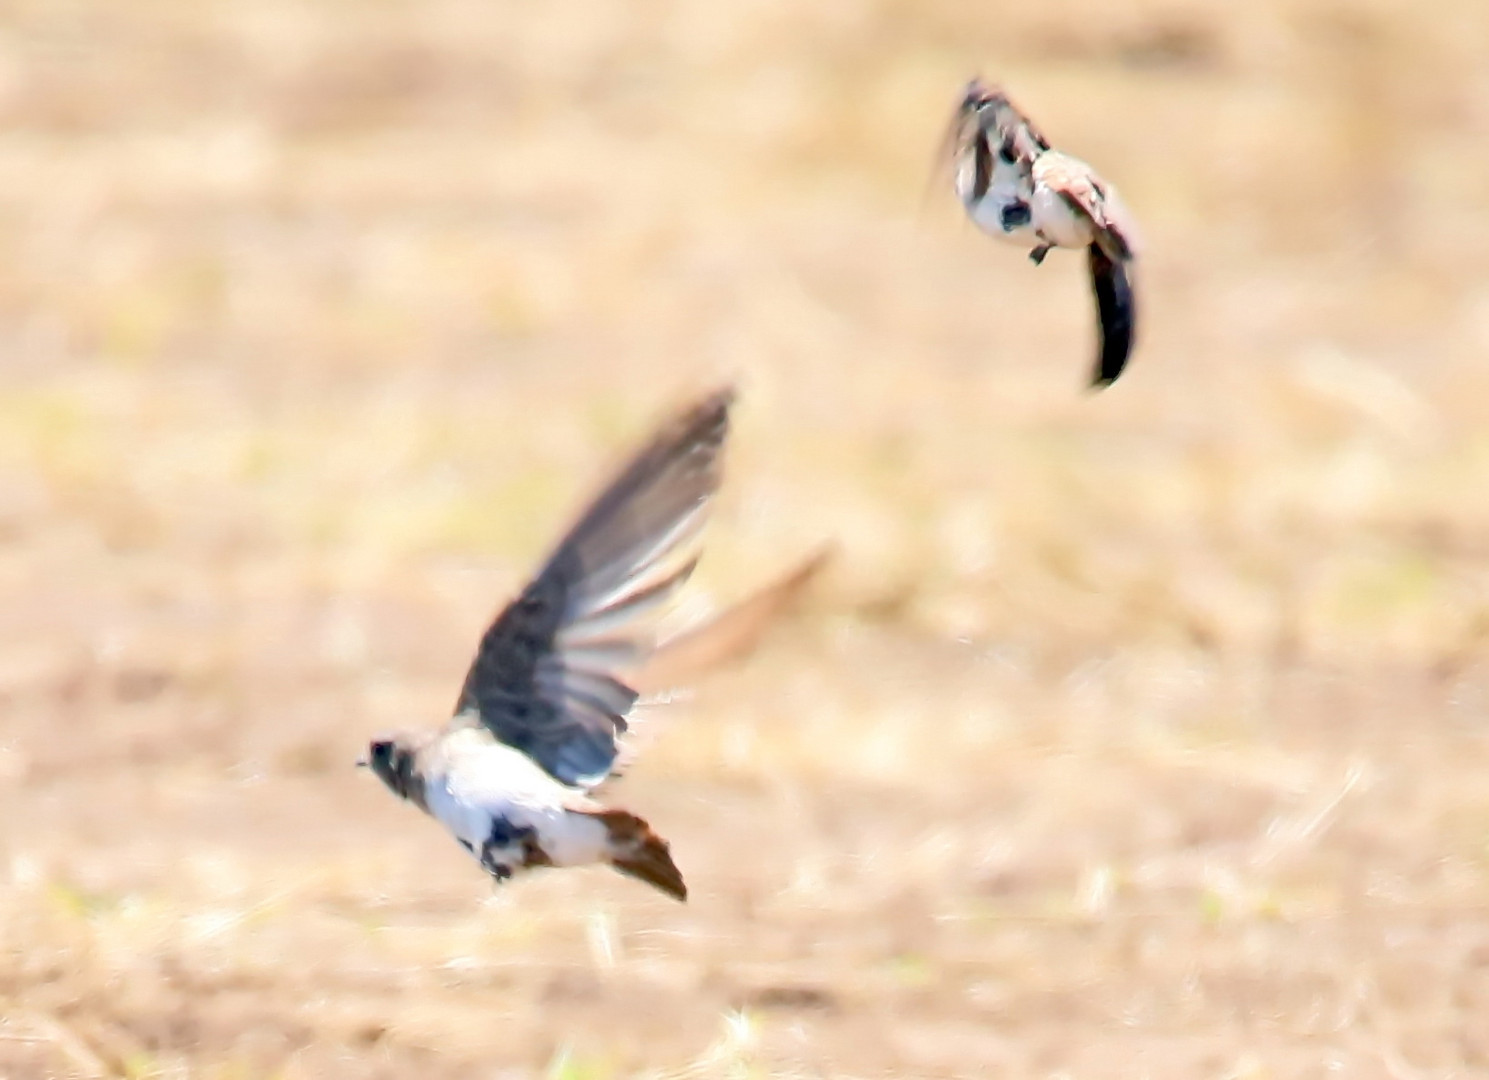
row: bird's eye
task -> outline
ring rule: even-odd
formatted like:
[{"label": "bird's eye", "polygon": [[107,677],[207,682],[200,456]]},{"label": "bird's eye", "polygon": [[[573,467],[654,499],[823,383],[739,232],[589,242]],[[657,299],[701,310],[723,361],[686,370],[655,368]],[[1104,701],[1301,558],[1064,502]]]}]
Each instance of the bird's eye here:
[{"label": "bird's eye", "polygon": [[374,760],[384,761],[390,757],[392,749],[392,743],[389,741],[374,741],[371,746],[371,754]]},{"label": "bird's eye", "polygon": [[998,153],[999,157],[1002,162],[1006,164],[1012,164],[1016,162],[1017,158],[1011,141],[1006,141],[1001,144]]}]

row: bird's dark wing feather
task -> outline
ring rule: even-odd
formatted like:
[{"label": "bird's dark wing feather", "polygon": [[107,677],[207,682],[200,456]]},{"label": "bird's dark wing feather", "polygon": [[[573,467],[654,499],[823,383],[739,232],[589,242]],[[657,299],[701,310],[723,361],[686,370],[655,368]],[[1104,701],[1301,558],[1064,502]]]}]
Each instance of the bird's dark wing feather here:
[{"label": "bird's dark wing feather", "polygon": [[1123,372],[1134,342],[1136,317],[1134,292],[1129,274],[1131,264],[1108,256],[1099,243],[1093,242],[1088,247],[1088,261],[1098,317],[1099,357],[1092,381],[1092,388],[1105,388]]},{"label": "bird's dark wing feather", "polygon": [[687,579],[697,561],[695,542],[721,477],[721,452],[726,439],[732,390],[713,393],[669,421],[586,510],[523,593],[503,610],[484,635],[461,692],[456,719],[477,719],[503,742],[527,754],[556,779],[582,788],[597,784],[609,774],[637,692],[616,677],[619,670],[643,662],[653,646],[653,635],[639,631],[635,619],[663,602]]}]

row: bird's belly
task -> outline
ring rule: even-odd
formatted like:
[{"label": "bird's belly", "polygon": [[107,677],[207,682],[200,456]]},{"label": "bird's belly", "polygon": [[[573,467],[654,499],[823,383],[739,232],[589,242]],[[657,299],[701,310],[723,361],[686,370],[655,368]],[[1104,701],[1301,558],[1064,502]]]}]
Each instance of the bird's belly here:
[{"label": "bird's belly", "polygon": [[1037,187],[1031,201],[1033,222],[1039,236],[1046,242],[1060,247],[1081,248],[1087,246],[1094,237],[1094,229],[1089,219],[1073,210],[1063,197],[1046,187]]},{"label": "bird's belly", "polygon": [[478,841],[462,838],[460,843],[495,879],[504,880],[533,867],[568,867],[588,865],[606,861],[606,836],[602,825],[597,819],[567,812],[533,814],[523,807],[515,807],[510,811],[488,819],[486,835]]},{"label": "bird's belly", "polygon": [[601,820],[590,815],[564,811],[547,821],[540,834],[545,854],[554,866],[578,866],[607,861],[608,835]]},{"label": "bird's belly", "polygon": [[430,812],[489,873],[501,880],[531,866],[572,866],[604,861],[607,837],[602,821],[567,809],[564,803],[575,795],[551,780],[526,759],[502,746],[470,756],[427,793]]},{"label": "bird's belly", "polygon": [[1001,198],[993,192],[981,200],[968,203],[967,208],[970,217],[977,226],[989,235],[1027,250],[1042,242],[1034,226],[1032,213],[1018,211],[1029,206],[1015,197]]}]

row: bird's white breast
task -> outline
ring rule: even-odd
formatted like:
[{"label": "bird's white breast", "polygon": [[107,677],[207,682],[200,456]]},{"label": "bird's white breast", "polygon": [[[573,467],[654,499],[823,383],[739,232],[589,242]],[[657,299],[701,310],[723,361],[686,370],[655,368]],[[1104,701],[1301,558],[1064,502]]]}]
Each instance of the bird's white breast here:
[{"label": "bird's white breast", "polygon": [[1005,225],[1004,213],[1005,207],[1022,203],[1029,206],[1032,185],[1026,165],[996,160],[987,190],[980,199],[974,196],[975,164],[972,154],[967,154],[960,160],[956,181],[957,190],[969,216],[976,225],[988,234],[1026,249],[1037,245],[1040,241],[1032,222],[1010,228]]},{"label": "bird's white breast", "polygon": [[430,777],[426,784],[426,800],[430,813],[477,854],[490,835],[494,818],[519,828],[535,828],[544,853],[557,865],[580,865],[603,860],[607,837],[603,824],[593,816],[572,812],[565,807],[580,795],[556,781],[519,750],[492,741],[483,731],[474,730],[453,732],[446,743],[446,767],[442,775]]}]

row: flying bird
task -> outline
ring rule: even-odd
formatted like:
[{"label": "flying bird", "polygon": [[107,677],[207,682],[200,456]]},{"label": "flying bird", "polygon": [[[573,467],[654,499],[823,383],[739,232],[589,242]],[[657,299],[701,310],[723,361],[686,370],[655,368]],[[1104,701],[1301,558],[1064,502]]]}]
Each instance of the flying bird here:
[{"label": "flying bird", "polygon": [[626,669],[642,667],[656,643],[636,620],[668,599],[688,579],[698,560],[696,541],[721,478],[721,458],[728,431],[732,391],[724,388],[701,399],[669,420],[587,508],[517,599],[508,604],[484,633],[451,718],[441,729],[388,734],[372,740],[362,761],[395,793],[441,823],[498,884],[534,867],[607,864],[682,901],[688,892],[667,844],[640,816],[598,803],[590,794],[616,771],[628,715],[640,694],[618,676]]},{"label": "flying bird", "polygon": [[1123,371],[1134,343],[1136,307],[1132,276],[1138,238],[1132,219],[1113,188],[1085,162],[1056,150],[1002,90],[973,79],[966,87],[943,140],[941,159],[955,167],[955,189],[972,221],[991,235],[1028,248],[1030,259],[1038,266],[1053,247],[1085,248],[1098,317],[1099,351],[1091,386],[1103,389]]}]

